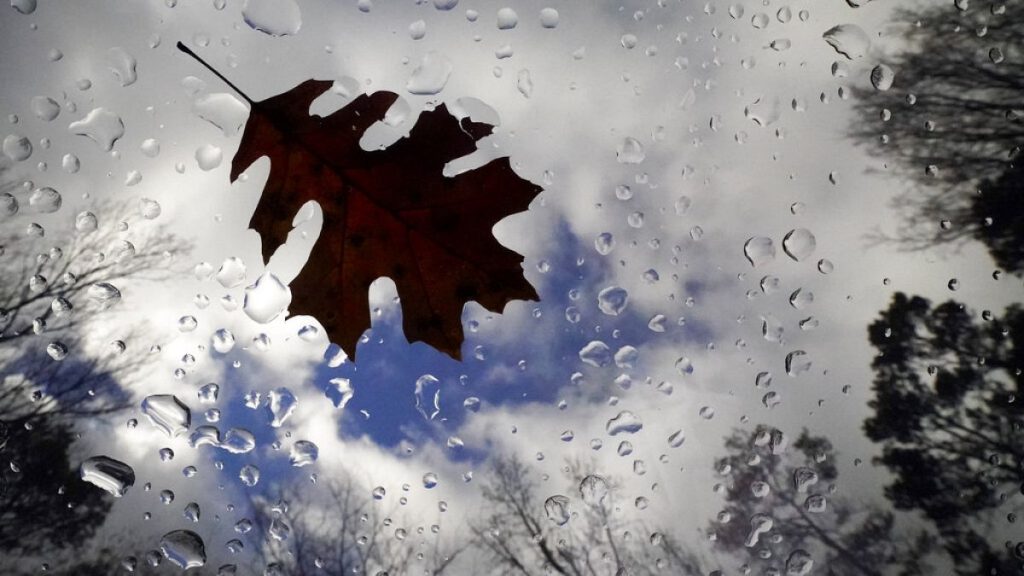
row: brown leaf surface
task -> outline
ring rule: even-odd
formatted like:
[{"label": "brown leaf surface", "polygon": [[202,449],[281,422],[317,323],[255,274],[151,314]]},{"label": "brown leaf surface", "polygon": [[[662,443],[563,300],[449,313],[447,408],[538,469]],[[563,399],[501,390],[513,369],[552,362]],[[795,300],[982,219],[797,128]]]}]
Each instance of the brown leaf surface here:
[{"label": "brown leaf surface", "polygon": [[368,287],[376,279],[385,275],[395,281],[402,305],[404,333],[409,341],[422,341],[458,359],[463,339],[461,316],[464,303],[471,299],[498,313],[510,299],[536,299],[536,292],[522,275],[522,257],[496,241],[491,228],[505,216],[525,210],[541,188],[515,175],[507,158],[496,159],[483,166],[449,178],[441,174],[445,163],[475,151],[477,140],[491,133],[492,126],[453,117],[444,106],[421,113],[410,135],[384,150],[363,151],[358,144],[366,128],[382,118],[397,96],[389,91],[360,96],[326,118],[308,114],[311,102],[332,87],[329,81],[309,80],[282,94],[254,103],[230,171],[232,182],[259,157],[268,156],[272,167],[263,193],[249,225],[261,235],[265,261],[286,241],[294,215],[309,199],[319,201],[324,217],[323,229],[304,268],[291,285],[293,299],[289,313],[317,317],[332,341],[354,356],[358,340],[370,324]]}]

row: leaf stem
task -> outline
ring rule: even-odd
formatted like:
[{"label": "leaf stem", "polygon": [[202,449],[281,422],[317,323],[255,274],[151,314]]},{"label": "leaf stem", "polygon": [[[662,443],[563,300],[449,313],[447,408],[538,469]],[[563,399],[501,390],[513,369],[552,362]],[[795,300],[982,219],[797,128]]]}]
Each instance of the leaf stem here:
[{"label": "leaf stem", "polygon": [[247,102],[251,105],[255,102],[245,93],[213,67],[180,41],[178,41],[176,46],[181,51],[189,55],[200,63],[231,88],[243,98]]}]

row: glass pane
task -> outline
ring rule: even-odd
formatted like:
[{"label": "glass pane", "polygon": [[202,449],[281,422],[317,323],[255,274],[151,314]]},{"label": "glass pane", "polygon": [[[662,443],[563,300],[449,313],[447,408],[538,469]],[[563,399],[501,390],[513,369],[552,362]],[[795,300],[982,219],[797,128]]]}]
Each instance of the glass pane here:
[{"label": "glass pane", "polygon": [[1020,574],[1024,545],[1017,517],[1024,502],[1024,375],[1024,199],[1017,156],[1024,138],[1024,8],[1018,2],[586,0],[79,0],[12,0],[0,10],[0,139],[0,574],[334,574],[799,575]]}]

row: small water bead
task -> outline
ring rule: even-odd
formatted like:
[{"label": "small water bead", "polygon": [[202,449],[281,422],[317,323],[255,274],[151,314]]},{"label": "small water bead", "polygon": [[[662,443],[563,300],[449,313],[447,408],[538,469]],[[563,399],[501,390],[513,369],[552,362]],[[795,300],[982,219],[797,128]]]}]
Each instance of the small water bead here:
[{"label": "small water bead", "polygon": [[504,7],[498,10],[496,23],[498,30],[509,30],[515,28],[518,23],[518,15],[512,8]]},{"label": "small water bead", "polygon": [[643,146],[639,140],[631,137],[627,137],[617,146],[617,159],[619,163],[626,164],[640,164],[645,160],[646,154]]},{"label": "small water bead", "polygon": [[195,158],[200,169],[204,171],[209,171],[215,169],[221,164],[223,157],[223,153],[221,148],[211,144],[207,144],[198,148],[195,153]]},{"label": "small water bead", "polygon": [[104,490],[117,498],[123,497],[134,484],[135,474],[133,469],[123,462],[104,456],[95,456],[84,461],[80,467],[80,475],[83,480]]},{"label": "small water bead", "polygon": [[49,343],[46,349],[47,354],[55,361],[63,361],[67,356],[69,351],[67,346],[64,343],[57,341]]},{"label": "small water bead", "polygon": [[243,20],[252,29],[274,37],[279,37],[297,34],[302,27],[302,15],[298,3],[294,0],[246,0],[242,9]]},{"label": "small water bead", "polygon": [[743,249],[745,257],[753,267],[758,267],[766,264],[774,260],[776,253],[774,242],[770,238],[754,236],[748,239],[745,243]]},{"label": "small water bead", "polygon": [[594,242],[595,250],[602,255],[608,255],[615,249],[615,240],[613,235],[608,232],[603,232],[597,236]]},{"label": "small water bead", "polygon": [[626,308],[629,301],[629,294],[625,289],[616,286],[612,286],[601,290],[598,296],[598,308],[605,314],[611,316],[619,316]]},{"label": "small water bead", "polygon": [[792,230],[785,235],[782,243],[784,252],[795,261],[802,261],[815,251],[816,245],[816,238],[809,230],[802,228],[798,228]]},{"label": "small water bead", "polygon": [[36,212],[45,214],[56,212],[61,208],[63,201],[61,194],[53,188],[44,187],[34,189],[29,198],[29,204]]},{"label": "small water bead", "polygon": [[207,559],[204,542],[200,536],[194,532],[187,530],[177,530],[167,533],[160,539],[160,549],[164,556],[173,564],[185,570],[204,566]]},{"label": "small water bead", "polygon": [[855,24],[843,24],[832,27],[821,36],[835,51],[850,60],[858,59],[864,56],[870,48],[871,40],[867,33],[859,26]]},{"label": "small water bead", "polygon": [[557,27],[559,23],[559,13],[556,9],[548,7],[541,10],[539,14],[539,19],[543,28],[548,29],[553,29]]},{"label": "small water bead", "polygon": [[960,288],[960,284],[959,279],[953,278],[948,281],[947,286],[950,291],[956,291]]},{"label": "small water bead", "polygon": [[98,219],[94,213],[87,211],[83,211],[76,216],[74,225],[76,230],[80,233],[85,234],[95,231],[98,226]]},{"label": "small water bead", "polygon": [[249,487],[253,487],[257,484],[260,478],[260,471],[255,465],[248,464],[240,468],[239,477],[243,484]]}]

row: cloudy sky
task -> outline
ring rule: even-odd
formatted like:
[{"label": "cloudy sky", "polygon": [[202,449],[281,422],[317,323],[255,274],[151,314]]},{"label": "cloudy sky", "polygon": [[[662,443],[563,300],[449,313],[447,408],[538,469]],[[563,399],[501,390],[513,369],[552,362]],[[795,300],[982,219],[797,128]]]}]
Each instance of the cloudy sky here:
[{"label": "cloudy sky", "polygon": [[[168,280],[124,280],[121,303],[89,319],[76,356],[104,357],[109,340],[131,333],[126,352],[144,358],[145,369],[120,382],[133,404],[129,411],[78,422],[73,464],[99,453],[130,464],[136,473],[135,488],[115,503],[103,529],[109,535],[131,534],[131,553],[140,556],[169,531],[188,527],[204,537],[211,567],[232,561],[224,546],[252,499],[276,500],[287,486],[316,491],[309,479],[353,474],[362,489],[386,488],[381,506],[399,507],[412,528],[440,523],[441,538],[462,539],[492,458],[516,454],[546,478],[545,494],[570,493],[560,469],[575,458],[617,481],[624,515],[673,529],[719,567],[702,532],[722,506],[712,463],[729,431],[765,423],[797,436],[802,428],[830,435],[839,452],[841,491],[849,497],[879,501],[886,473],[869,465],[876,448],[860,432],[872,378],[866,328],[897,290],[945,300],[950,278],[960,279],[958,298],[978,309],[998,309],[1020,298],[1020,284],[992,280],[993,262],[981,246],[907,253],[868,241],[873,230],[894,232],[902,222],[890,201],[909,186],[845,136],[856,117],[843,89],[869,86],[870,68],[901,47],[900,28],[887,22],[895,2],[873,2],[855,10],[840,0],[728,3],[667,0],[608,2],[462,0],[450,11],[429,0],[249,0],[175,0],[40,2],[30,15],[6,7],[0,23],[3,131],[32,141],[32,156],[10,163],[14,179],[54,188],[64,197],[60,211],[38,215],[27,209],[0,224],[32,247],[69,234],[79,212],[96,210],[101,228],[120,224],[97,207],[110,202],[131,206],[125,238],[143,242],[160,226],[192,244],[168,263]],[[242,310],[246,289],[267,271],[286,284],[298,273],[321,228],[318,206],[279,216],[297,225],[286,246],[264,264],[258,234],[247,228],[269,171],[269,160],[256,161],[236,184],[229,181],[230,163],[242,137],[236,120],[216,125],[201,117],[202,103],[230,97],[246,117],[239,95],[174,45],[182,41],[257,102],[311,78],[337,81],[313,111],[326,115],[359,94],[390,90],[400,96],[389,121],[368,130],[365,146],[386,145],[408,133],[420,111],[441,104],[499,124],[475,153],[448,166],[453,174],[507,155],[518,175],[545,188],[528,210],[497,225],[498,240],[525,256],[523,273],[539,294],[540,302],[513,302],[499,315],[469,303],[462,362],[403,338],[394,284],[384,279],[371,288],[373,334],[343,363],[314,318],[283,316],[261,325]],[[173,394],[191,408],[194,430],[212,405],[221,411],[218,428],[251,430],[256,449],[238,456],[211,446],[188,447],[188,433],[170,440],[143,416],[139,403],[152,394]],[[97,109],[117,116],[125,128],[110,150],[68,126]],[[857,24],[868,36],[864,57],[848,60],[821,38],[836,24]],[[593,341],[636,351],[636,360],[598,367],[581,360],[580,351]],[[434,66],[449,61],[451,75],[427,94],[411,94],[418,68]],[[273,427],[266,397],[283,387],[298,403],[282,427]],[[796,228],[814,234],[814,249],[798,262],[783,253],[782,238]],[[754,268],[743,253],[750,237],[771,238],[776,256]],[[597,294],[611,286],[626,290],[629,304],[617,315],[602,313]],[[299,439],[316,443],[320,458],[309,467],[290,467],[289,452]],[[611,436],[607,422],[625,410],[640,420],[641,430]],[[777,405],[767,407],[753,381],[761,371],[771,372]],[[787,376],[785,357],[798,350],[812,363],[806,372]],[[216,405],[200,404],[196,391],[212,381],[221,387]],[[202,522],[185,524],[180,508],[193,500],[204,508]],[[246,487],[237,477],[245,464],[263,471],[257,487]],[[783,328],[782,343],[762,337],[762,318]],[[41,95],[59,104],[56,119],[40,117]],[[235,346],[223,353],[214,344],[219,330],[231,332]],[[788,299],[797,288],[814,300],[797,310]],[[31,221],[48,229],[43,239],[20,234]],[[142,217],[143,198],[160,204],[158,218]],[[764,294],[759,283],[767,274],[778,278],[779,290]],[[217,270],[239,266],[239,279],[222,283]],[[347,382],[354,394],[342,408],[338,382]],[[615,239],[610,251],[594,246],[603,233]],[[161,505],[158,492],[175,491],[175,504]],[[687,441],[674,448],[667,438],[681,429]],[[615,453],[623,438],[634,446],[630,456]],[[250,392],[262,395],[257,410],[245,406]],[[640,495],[653,502],[645,511],[631,505]],[[161,447],[174,449],[174,461],[160,461]],[[838,77],[829,70],[838,60],[849,72]],[[810,316],[819,326],[803,331],[798,324]],[[426,473],[437,474],[437,487],[424,487]],[[818,270],[821,258],[835,266],[827,275]],[[418,396],[417,379],[434,377]],[[186,316],[195,318],[195,329],[181,330]],[[180,471],[191,464],[199,473],[189,479]],[[663,332],[649,327],[662,314]],[[42,354],[49,339],[32,343]]]}]

